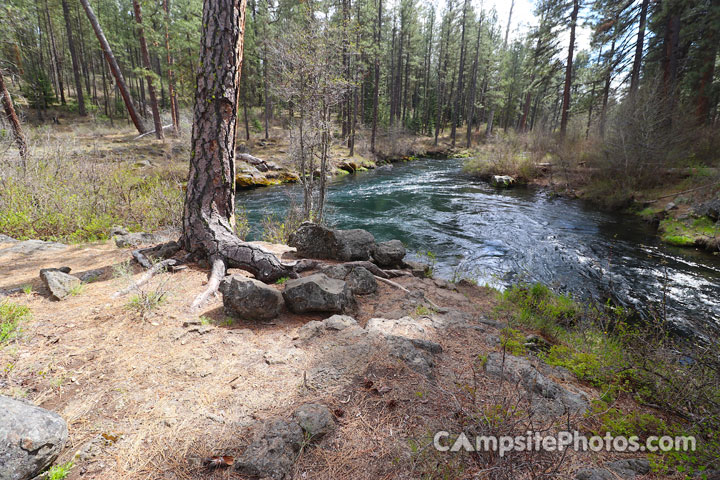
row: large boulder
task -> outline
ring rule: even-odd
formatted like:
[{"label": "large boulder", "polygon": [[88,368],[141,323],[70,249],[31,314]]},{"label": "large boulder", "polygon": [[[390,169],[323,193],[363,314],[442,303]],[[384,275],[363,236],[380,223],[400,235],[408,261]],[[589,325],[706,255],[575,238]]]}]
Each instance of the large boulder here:
[{"label": "large boulder", "polygon": [[403,260],[406,254],[406,249],[400,240],[391,240],[386,242],[381,242],[375,245],[372,254],[375,263],[381,267],[386,268],[392,268],[401,266],[403,264]]},{"label": "large boulder", "polygon": [[310,222],[305,222],[294,232],[289,237],[288,245],[295,247],[299,256],[307,258],[329,259],[343,261],[368,260],[375,244],[374,237],[369,232],[360,229],[346,230],[335,230]]},{"label": "large boulder", "polygon": [[0,453],[0,479],[7,480],[24,480],[33,478],[50,465],[57,457],[65,445],[68,438],[68,431],[66,423],[58,414],[24,402],[0,395]]},{"label": "large boulder", "polygon": [[513,177],[505,175],[493,175],[490,179],[490,184],[495,187],[502,188],[509,188],[515,185],[516,181]]},{"label": "large boulder", "polygon": [[346,264],[342,265],[334,265],[323,268],[320,273],[324,274],[331,278],[345,281],[350,288],[353,294],[358,295],[364,295],[376,292],[377,288],[377,281],[371,272],[365,268],[357,265],[351,265]]},{"label": "large boulder", "polygon": [[354,298],[350,288],[345,281],[330,278],[323,274],[314,274],[309,276],[286,282],[283,296],[289,309],[295,313],[316,312],[328,312],[339,313],[354,305]]},{"label": "large boulder", "polygon": [[58,268],[40,269],[40,277],[45,285],[50,291],[54,298],[58,300],[62,300],[71,295],[81,284],[81,279],[69,274],[71,268],[65,267]]},{"label": "large boulder", "polygon": [[706,216],[715,221],[720,221],[720,196],[703,204],[696,208],[695,211],[698,215]]},{"label": "large boulder", "polygon": [[277,290],[257,280],[237,275],[224,278],[220,286],[223,297],[223,303],[227,311],[247,320],[269,320],[278,316],[284,303],[282,294]]}]

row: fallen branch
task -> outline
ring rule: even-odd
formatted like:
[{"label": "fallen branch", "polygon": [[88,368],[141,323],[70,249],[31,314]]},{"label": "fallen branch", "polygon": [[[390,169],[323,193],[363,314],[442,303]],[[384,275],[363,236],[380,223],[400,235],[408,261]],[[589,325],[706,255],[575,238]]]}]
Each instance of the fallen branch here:
[{"label": "fallen branch", "polygon": [[653,200],[644,202],[650,204],[655,203],[659,200],[680,195],[698,190],[717,185],[717,183],[712,183],[693,188],[686,190],[670,194],[661,196]]},{"label": "fallen branch", "polygon": [[[166,259],[153,265],[135,282],[133,282],[127,287],[114,293],[111,298],[117,298],[137,289],[148,282],[155,274],[165,271],[167,268],[178,265],[182,262],[176,259]],[[147,260],[139,251],[134,251],[133,254],[136,252],[141,256]]]},{"label": "fallen branch", "polygon": [[[155,133],[155,130],[151,130],[153,131],[146,132],[134,138],[133,140],[138,140],[144,137]],[[169,125],[163,126],[162,129],[163,131],[172,127],[174,126],[171,124]]]},{"label": "fallen branch", "polygon": [[411,293],[408,289],[401,285],[386,278],[381,277],[376,275],[373,276],[379,281],[399,289],[407,293]]}]

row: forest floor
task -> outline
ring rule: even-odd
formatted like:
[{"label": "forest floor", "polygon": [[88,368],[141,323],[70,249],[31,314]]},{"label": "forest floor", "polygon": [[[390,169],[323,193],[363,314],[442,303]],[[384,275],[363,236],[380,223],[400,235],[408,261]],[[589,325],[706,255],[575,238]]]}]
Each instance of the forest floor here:
[{"label": "forest floor", "polygon": [[[639,455],[603,452],[513,452],[503,457],[491,452],[471,454],[435,451],[432,444],[434,431],[522,435],[528,430],[550,432],[576,429],[587,433],[604,428],[602,414],[590,407],[604,393],[561,368],[547,366],[529,351],[517,358],[567,395],[578,395],[588,407],[587,413],[557,411],[555,400],[535,394],[535,386],[525,386],[509,367],[505,376],[490,375],[492,360],[497,371],[498,354],[512,362],[504,338],[509,317],[497,309],[499,294],[464,281],[455,284],[429,278],[401,277],[396,280],[412,293],[381,283],[376,293],[359,298],[352,335],[330,330],[317,336],[302,335],[302,325],[329,315],[299,315],[286,312],[267,324],[227,317],[218,297],[197,312],[189,312],[189,303],[204,287],[208,272],[194,265],[183,271],[159,275],[145,290],[167,292],[167,300],[143,315],[132,305],[133,294],[113,299],[112,294],[140,275],[140,267],[128,267],[129,252],[108,241],[63,247],[19,248],[19,243],[0,244],[0,291],[10,292],[6,300],[29,307],[32,316],[21,327],[21,335],[0,348],[0,392],[58,412],[69,424],[70,440],[56,463],[74,462],[69,479],[179,479],[244,478],[232,469],[208,469],[202,460],[215,455],[240,456],[267,418],[286,417],[299,405],[310,402],[329,406],[338,428],[323,439],[305,446],[292,468],[292,478],[324,479],[433,478],[535,478],[540,471],[568,479],[580,470]],[[365,341],[370,318],[401,319],[386,324],[391,334],[438,343],[443,351],[415,352],[428,363],[426,369],[399,358],[397,352]],[[92,279],[63,302],[53,301],[38,277],[39,268],[70,266],[74,275],[90,272]],[[626,395],[613,406],[629,412],[646,412]],[[281,245],[261,244],[285,259],[293,259],[293,250]],[[652,475],[622,478],[657,478]]]}]

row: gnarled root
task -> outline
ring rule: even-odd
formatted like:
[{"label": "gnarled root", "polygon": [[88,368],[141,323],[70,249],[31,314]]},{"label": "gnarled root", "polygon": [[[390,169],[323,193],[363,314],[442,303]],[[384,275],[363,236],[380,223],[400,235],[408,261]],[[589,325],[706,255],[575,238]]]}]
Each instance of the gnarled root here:
[{"label": "gnarled root", "polygon": [[207,301],[207,299],[217,291],[222,280],[225,275],[227,269],[224,260],[220,258],[213,259],[212,267],[206,289],[201,294],[196,297],[191,306],[191,310],[195,310]]}]

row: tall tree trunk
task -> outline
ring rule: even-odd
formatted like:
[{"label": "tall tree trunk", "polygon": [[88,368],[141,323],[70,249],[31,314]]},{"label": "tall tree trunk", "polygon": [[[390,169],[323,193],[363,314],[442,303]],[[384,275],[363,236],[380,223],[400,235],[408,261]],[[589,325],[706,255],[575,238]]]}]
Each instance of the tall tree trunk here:
[{"label": "tall tree trunk", "polygon": [[177,98],[173,66],[174,66],[174,59],[171,52],[170,45],[170,38],[169,31],[170,25],[169,0],[163,0],[163,6],[165,13],[165,39],[166,57],[168,72],[168,92],[170,100],[170,104],[173,127],[173,132],[175,136],[180,136],[180,130],[179,117],[177,105]]},{"label": "tall tree trunk", "polygon": [[228,266],[248,270],[260,281],[271,282],[285,276],[296,276],[291,267],[284,265],[271,253],[242,241],[235,235],[235,149],[240,73],[242,63],[246,0],[205,0],[203,9],[201,50],[200,55],[201,66],[197,76],[190,164],[183,216],[183,230],[180,242],[184,249],[197,257],[210,259],[213,267],[208,290],[216,289]]},{"label": "tall tree trunk", "polygon": [[612,78],[612,74],[615,51],[616,43],[617,24],[617,20],[609,53],[609,59],[607,63],[605,75],[605,81],[603,91],[603,96],[599,126],[599,133],[601,138],[604,138],[607,114],[607,108]]},{"label": "tall tree trunk", "polygon": [[700,68],[701,75],[696,90],[696,116],[699,124],[706,124],[710,119],[711,92],[715,71],[715,65],[718,49],[718,38],[720,34],[720,0],[712,0],[710,6],[708,18],[706,21],[706,27],[703,32],[702,53],[701,57],[702,61]]},{"label": "tall tree trunk", "polygon": [[641,67],[644,48],[644,40],[646,25],[646,21],[649,2],[651,0],[642,0],[638,26],[638,36],[636,42],[636,46],[632,69],[631,74],[630,95],[634,95],[638,88],[639,84],[640,71]]},{"label": "tall tree trunk", "polygon": [[514,6],[515,0],[512,0],[509,12],[508,21],[506,28],[505,36],[504,38],[503,49],[506,49],[507,47],[509,37],[509,33],[511,25],[512,17]]},{"label": "tall tree trunk", "polygon": [[7,90],[1,70],[0,71],[0,96],[2,96],[2,100],[3,106],[7,119],[10,123],[14,138],[18,147],[23,169],[24,171],[26,168],[27,150],[27,144],[21,128],[19,120],[15,111],[11,96]]},{"label": "tall tree trunk", "polygon": [[68,47],[70,51],[78,105],[78,114],[81,116],[86,116],[87,114],[84,97],[82,81],[79,62],[77,56],[75,44],[72,30],[72,23],[67,0],[62,0],[63,13],[66,27],[66,32],[68,39]]},{"label": "tall tree trunk", "polygon": [[50,43],[52,61],[55,71],[61,101],[61,105],[66,105],[62,72],[62,64],[58,54],[52,21],[49,11],[47,0],[45,2],[45,8],[46,18]]},{"label": "tall tree trunk", "polygon": [[452,146],[455,147],[456,143],[456,134],[457,128],[461,114],[460,109],[460,104],[463,93],[464,68],[465,56],[465,40],[466,18],[469,2],[469,0],[465,0],[464,8],[463,9],[460,46],[460,56],[458,72],[457,87],[453,110],[453,115],[451,129]]},{"label": "tall tree trunk", "polygon": [[573,0],[573,7],[571,15],[570,34],[570,40],[568,50],[568,54],[566,66],[563,96],[562,112],[561,117],[560,134],[563,139],[566,135],[570,106],[570,94],[572,74],[574,54],[575,38],[576,29],[579,6],[579,0]]},{"label": "tall tree trunk", "polygon": [[371,151],[374,155],[376,152],[376,141],[378,120],[380,72],[379,53],[381,42],[382,20],[382,0],[378,0],[377,30],[376,35],[376,44],[374,72],[373,109],[373,113],[371,139]]},{"label": "tall tree trunk", "polygon": [[86,13],[100,44],[111,71],[115,79],[116,83],[127,109],[129,116],[139,133],[143,134],[147,131],[142,121],[138,116],[136,109],[134,105],[124,78],[107,40],[89,3],[89,0],[80,0],[81,3]]},{"label": "tall tree trunk", "polygon": [[148,90],[155,131],[155,135],[157,139],[164,139],[162,124],[154,84],[153,86],[152,69],[150,61],[149,54],[143,28],[141,8],[138,0],[133,0],[133,6],[136,22],[138,25],[138,34],[143,65],[147,73],[146,78],[148,85]]},{"label": "tall tree trunk", "polygon": [[467,108],[467,116],[466,125],[467,129],[466,138],[466,147],[470,148],[472,144],[472,123],[474,118],[475,108],[475,101],[477,84],[477,80],[479,61],[479,56],[482,34],[482,23],[483,19],[481,15],[478,21],[475,55],[472,68],[472,72],[470,92]]}]

